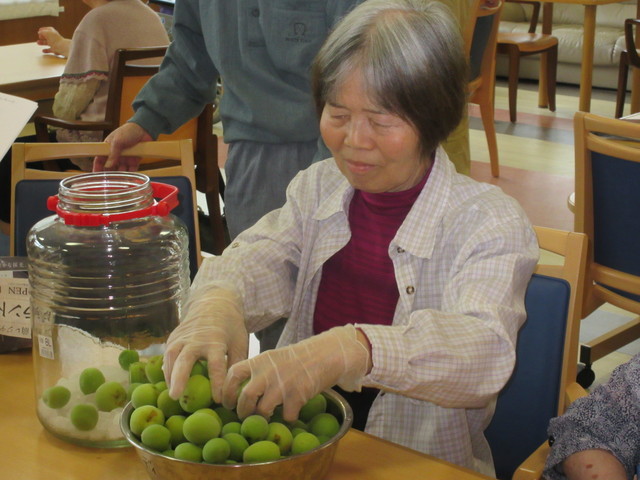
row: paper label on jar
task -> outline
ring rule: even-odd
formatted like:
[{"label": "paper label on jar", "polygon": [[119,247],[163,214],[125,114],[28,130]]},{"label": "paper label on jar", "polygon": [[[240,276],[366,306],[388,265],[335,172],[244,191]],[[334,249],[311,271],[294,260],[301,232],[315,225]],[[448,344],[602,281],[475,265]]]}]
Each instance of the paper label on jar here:
[{"label": "paper label on jar", "polygon": [[46,358],[53,360],[55,358],[54,354],[53,341],[51,337],[44,335],[38,335],[38,348],[40,356]]},{"label": "paper label on jar", "polygon": [[29,295],[29,283],[27,278],[15,278],[4,276],[0,276],[0,335],[23,338],[31,338],[31,328],[32,322]]}]

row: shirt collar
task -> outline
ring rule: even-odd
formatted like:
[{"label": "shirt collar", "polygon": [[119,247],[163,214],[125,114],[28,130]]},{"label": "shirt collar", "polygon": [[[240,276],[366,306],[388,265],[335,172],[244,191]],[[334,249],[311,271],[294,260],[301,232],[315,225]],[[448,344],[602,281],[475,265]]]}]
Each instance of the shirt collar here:
[{"label": "shirt collar", "polygon": [[[434,250],[437,231],[438,226],[445,214],[454,177],[456,173],[455,168],[442,147],[438,147],[430,175],[424,188],[391,243],[394,248],[399,247],[418,257],[430,258]],[[326,197],[315,213],[314,218],[319,221],[325,220],[337,213],[342,213],[346,218],[350,203],[355,190],[343,176],[341,181],[337,183],[334,192]],[[333,168],[337,168],[332,158],[325,160],[333,163]]]}]

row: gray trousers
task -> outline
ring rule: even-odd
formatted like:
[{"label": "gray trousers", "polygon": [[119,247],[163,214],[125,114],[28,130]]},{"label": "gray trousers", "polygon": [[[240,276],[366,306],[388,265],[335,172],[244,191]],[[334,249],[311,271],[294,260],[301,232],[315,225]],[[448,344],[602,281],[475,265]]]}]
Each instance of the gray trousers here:
[{"label": "gray trousers", "polygon": [[[226,182],[224,204],[225,216],[231,239],[254,224],[265,214],[282,206],[286,199],[286,189],[289,183],[298,172],[310,166],[313,161],[329,155],[325,149],[319,154],[319,144],[315,141],[283,144],[267,144],[246,141],[234,142],[229,145],[228,157],[225,166]],[[256,334],[262,351],[275,347],[287,319],[281,319]]]}]

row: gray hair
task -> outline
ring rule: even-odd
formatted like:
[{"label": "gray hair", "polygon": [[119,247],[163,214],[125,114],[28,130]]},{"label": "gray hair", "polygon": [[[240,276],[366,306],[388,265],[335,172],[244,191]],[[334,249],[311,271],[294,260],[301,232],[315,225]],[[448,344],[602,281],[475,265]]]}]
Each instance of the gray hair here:
[{"label": "gray hair", "polygon": [[325,104],[334,100],[343,80],[354,70],[361,70],[369,96],[383,109],[399,116],[416,128],[420,139],[420,146],[422,155],[430,155],[435,149],[460,123],[467,100],[467,65],[460,28],[449,9],[435,1],[417,0],[367,0],[358,6],[341,21],[327,39],[312,64],[312,89],[317,111],[320,116]]}]

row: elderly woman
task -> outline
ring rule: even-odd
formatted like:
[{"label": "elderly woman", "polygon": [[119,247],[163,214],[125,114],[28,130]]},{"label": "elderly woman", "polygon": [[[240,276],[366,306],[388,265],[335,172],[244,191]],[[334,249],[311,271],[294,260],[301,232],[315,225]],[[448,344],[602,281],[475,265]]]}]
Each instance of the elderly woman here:
[{"label": "elderly woman", "polygon": [[616,368],[607,382],[598,386],[587,396],[576,400],[562,416],[552,419],[548,431],[550,436],[551,450],[546,462],[544,478],[551,480],[590,480],[598,478],[609,480],[623,480],[634,478],[634,474],[640,467],[640,354],[637,354],[626,363]]},{"label": "elderly woman", "polygon": [[[496,395],[508,379],[514,366],[516,335],[525,318],[524,293],[539,254],[535,234],[519,205],[497,188],[458,174],[439,145],[459,122],[464,107],[467,70],[458,29],[447,10],[438,3],[415,0],[367,0],[344,19],[326,41],[313,64],[313,90],[320,116],[321,133],[333,156],[300,173],[289,186],[285,206],[264,216],[255,226],[241,234],[221,256],[206,259],[195,278],[184,318],[168,339],[164,368],[173,398],[181,394],[194,361],[207,358],[214,399],[237,408],[240,417],[256,412],[268,416],[281,403],[285,420],[295,420],[301,406],[315,394],[336,384],[346,391],[367,432],[484,473],[493,473],[491,454],[483,433],[492,416]],[[282,317],[289,318],[278,347],[246,360],[248,335]],[[238,396],[239,384],[250,378]]]}]

